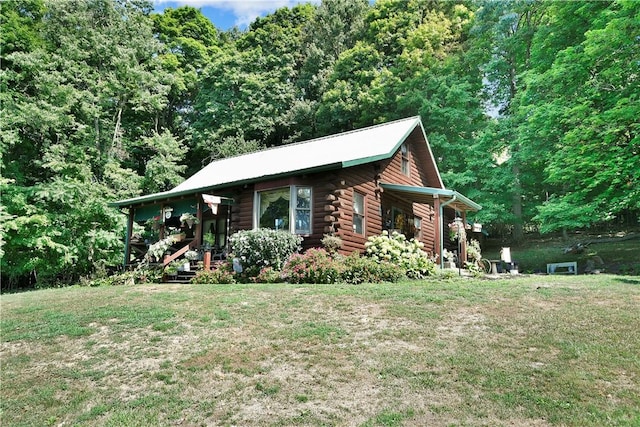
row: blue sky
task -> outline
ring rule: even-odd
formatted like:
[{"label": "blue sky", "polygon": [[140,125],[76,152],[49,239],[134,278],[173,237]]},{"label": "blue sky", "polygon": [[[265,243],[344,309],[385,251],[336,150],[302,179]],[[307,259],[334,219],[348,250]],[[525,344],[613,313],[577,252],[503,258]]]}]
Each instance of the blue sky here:
[{"label": "blue sky", "polygon": [[191,6],[200,9],[205,16],[210,19],[217,28],[223,31],[231,28],[237,25],[240,29],[244,29],[259,16],[264,16],[282,7],[292,7],[300,3],[319,3],[321,0],[153,0],[155,12],[161,12],[166,8],[176,8],[182,6]]}]

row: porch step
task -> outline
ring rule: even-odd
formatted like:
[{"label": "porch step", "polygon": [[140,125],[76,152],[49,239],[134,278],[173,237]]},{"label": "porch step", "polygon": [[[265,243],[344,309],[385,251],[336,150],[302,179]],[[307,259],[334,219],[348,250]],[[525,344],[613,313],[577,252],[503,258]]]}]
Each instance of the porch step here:
[{"label": "porch step", "polygon": [[184,284],[189,283],[192,278],[196,276],[196,271],[181,271],[179,272],[178,272],[177,276],[171,277],[165,275],[163,279],[163,283],[182,283]]}]

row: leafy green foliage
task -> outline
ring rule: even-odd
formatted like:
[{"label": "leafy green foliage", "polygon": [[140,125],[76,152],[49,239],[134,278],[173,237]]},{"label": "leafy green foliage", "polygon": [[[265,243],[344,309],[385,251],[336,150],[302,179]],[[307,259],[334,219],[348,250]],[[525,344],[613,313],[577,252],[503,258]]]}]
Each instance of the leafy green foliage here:
[{"label": "leafy green foliage", "polygon": [[67,282],[90,275],[101,265],[121,263],[125,218],[106,205],[111,201],[168,189],[211,160],[417,114],[421,116],[445,186],[462,192],[484,206],[476,216],[490,232],[521,238],[525,230],[552,231],[591,227],[624,219],[635,226],[640,210],[637,41],[640,36],[640,3],[632,1],[536,2],[525,0],[467,2],[332,0],[280,9],[253,22],[246,31],[219,32],[196,8],[182,7],[151,15],[151,2],[110,0],[90,1],[6,0],[0,9],[2,51],[0,55],[0,152],[2,159],[0,222],[2,287]]},{"label": "leafy green foliage", "polygon": [[230,241],[232,253],[230,257],[238,259],[243,268],[243,275],[250,277],[255,277],[263,267],[272,267],[277,270],[281,270],[288,258],[295,252],[299,250],[303,238],[285,231],[280,231],[268,229],[257,229],[255,230],[245,230],[239,231],[230,236]]},{"label": "leafy green foliage", "polygon": [[390,282],[396,282],[405,276],[405,271],[398,266],[388,262],[381,262],[370,257],[362,257],[359,253],[355,252],[344,259],[344,269],[341,276],[343,281],[350,284]]},{"label": "leafy green foliage", "polygon": [[282,272],[282,276],[287,282],[294,283],[328,284],[338,282],[341,277],[343,266],[334,260],[325,249],[315,248],[310,248],[302,254],[293,254],[287,261],[283,267]]},{"label": "leafy green foliage", "polygon": [[383,231],[381,235],[377,236],[371,236],[365,244],[365,254],[369,257],[378,262],[387,262],[395,265],[403,271],[410,278],[417,279],[426,277],[435,274],[435,262],[429,258],[427,254],[422,250],[423,244],[415,239],[407,240],[404,235],[395,231],[390,236],[387,231]]},{"label": "leafy green foliage", "polygon": [[230,263],[226,262],[215,263],[212,270],[207,271],[203,270],[198,271],[194,277],[189,282],[193,284],[231,284],[236,283],[235,274]]}]

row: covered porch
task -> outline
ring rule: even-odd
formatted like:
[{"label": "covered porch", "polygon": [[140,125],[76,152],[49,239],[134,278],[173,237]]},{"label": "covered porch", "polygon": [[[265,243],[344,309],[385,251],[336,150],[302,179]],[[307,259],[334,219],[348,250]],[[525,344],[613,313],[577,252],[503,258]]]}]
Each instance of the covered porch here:
[{"label": "covered porch", "polygon": [[132,199],[129,205],[126,201],[118,203],[121,210],[127,217],[127,226],[123,264],[125,268],[132,268],[144,262],[165,268],[178,259],[195,263],[213,259],[224,259],[228,251],[228,239],[230,232],[231,210],[234,201],[232,197],[203,194],[186,194],[170,197],[163,197],[162,193],[149,197]]},{"label": "covered porch", "polygon": [[[455,221],[457,217],[463,225],[467,224],[466,212],[476,212],[482,209],[480,205],[454,190],[443,189],[439,188],[406,185],[386,183],[379,183],[384,195],[389,195],[413,203],[432,206],[435,226],[434,253],[438,255],[438,260],[442,269],[444,263],[443,252],[445,248],[445,239],[448,239],[448,217],[447,212],[452,213],[451,220]],[[460,240],[459,259],[466,260],[467,256],[467,243],[465,239]]]}]

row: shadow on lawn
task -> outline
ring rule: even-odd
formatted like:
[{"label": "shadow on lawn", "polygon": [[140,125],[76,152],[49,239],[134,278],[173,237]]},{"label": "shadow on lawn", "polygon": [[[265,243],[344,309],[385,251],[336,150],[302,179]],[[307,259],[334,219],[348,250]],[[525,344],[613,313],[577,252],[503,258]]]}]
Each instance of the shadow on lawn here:
[{"label": "shadow on lawn", "polygon": [[640,278],[621,277],[617,277],[613,280],[620,282],[628,284],[636,285],[640,285]]}]

